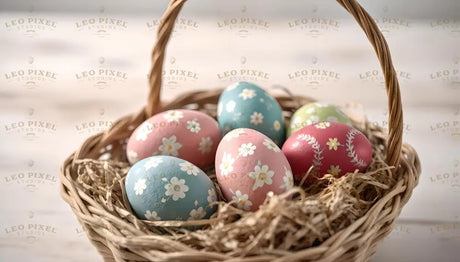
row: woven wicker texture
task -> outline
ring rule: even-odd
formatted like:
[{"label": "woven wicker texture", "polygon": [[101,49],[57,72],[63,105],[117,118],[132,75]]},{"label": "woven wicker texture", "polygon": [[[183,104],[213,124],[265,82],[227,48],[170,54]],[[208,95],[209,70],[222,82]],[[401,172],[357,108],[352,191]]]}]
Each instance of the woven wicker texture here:
[{"label": "woven wicker texture", "polygon": [[[354,17],[366,34],[376,52],[384,73],[389,106],[389,129],[387,134],[380,128],[365,122],[354,121],[354,125],[364,133],[372,143],[374,154],[372,163],[367,172],[350,174],[339,179],[332,179],[328,176],[315,187],[304,191],[298,187],[289,193],[297,195],[294,201],[287,200],[282,196],[270,196],[257,212],[246,212],[236,209],[230,203],[219,202],[219,211],[208,220],[190,221],[164,221],[152,222],[139,220],[132,214],[124,193],[124,178],[129,169],[125,153],[126,141],[136,127],[149,117],[164,110],[187,107],[197,109],[215,117],[217,102],[222,89],[184,93],[173,101],[161,103],[160,98],[162,81],[161,75],[166,47],[176,19],[186,0],[172,0],[168,6],[158,30],[157,41],[152,53],[152,67],[150,75],[150,90],[146,107],[136,114],[128,115],[116,121],[110,129],[87,139],[74,154],[67,158],[60,171],[62,197],[70,205],[91,241],[106,261],[318,261],[367,261],[375,251],[379,242],[389,233],[404,204],[408,201],[420,175],[420,164],[416,152],[408,145],[402,143],[402,110],[399,86],[386,41],[371,17],[355,0],[343,0],[337,1]],[[293,112],[302,105],[312,101],[308,98],[293,96],[276,97],[286,115],[286,122]],[[205,171],[215,182],[215,174],[212,166]],[[201,230],[189,231],[182,226],[203,226]],[[110,160],[106,161],[98,160],[101,156]]]}]

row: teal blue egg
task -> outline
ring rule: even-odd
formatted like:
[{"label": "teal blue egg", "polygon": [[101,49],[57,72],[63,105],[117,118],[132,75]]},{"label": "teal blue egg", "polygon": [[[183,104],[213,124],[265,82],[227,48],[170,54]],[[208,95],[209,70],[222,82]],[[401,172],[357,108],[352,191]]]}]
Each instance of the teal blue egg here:
[{"label": "teal blue egg", "polygon": [[248,128],[256,130],[271,138],[274,142],[281,146],[285,139],[285,126],[283,120],[281,107],[275,99],[263,89],[254,84],[246,82],[238,82],[231,85],[224,90],[219,98],[218,107],[218,120],[221,130],[224,135],[230,131],[237,128]]},{"label": "teal blue egg", "polygon": [[215,212],[217,207],[213,204],[217,199],[217,192],[215,186],[207,175],[201,170],[190,162],[171,156],[152,156],[135,163],[128,172],[126,179],[125,187],[128,201],[135,214],[139,219],[155,221],[164,220],[190,220],[207,219]]}]

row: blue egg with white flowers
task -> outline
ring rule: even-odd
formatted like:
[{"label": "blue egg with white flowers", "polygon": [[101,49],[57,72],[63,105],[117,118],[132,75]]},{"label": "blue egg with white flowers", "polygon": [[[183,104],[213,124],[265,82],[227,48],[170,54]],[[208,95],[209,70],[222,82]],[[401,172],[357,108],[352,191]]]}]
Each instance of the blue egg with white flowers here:
[{"label": "blue egg with white flowers", "polygon": [[216,210],[217,192],[215,186],[207,175],[200,169],[191,163],[187,161],[171,156],[152,156],[137,162],[130,168],[126,178],[125,187],[128,201],[135,214],[139,219],[152,221],[169,220],[181,220],[179,221],[206,219],[210,217]]},{"label": "blue egg with white flowers", "polygon": [[271,138],[277,145],[282,145],[285,139],[285,127],[282,114],[282,109],[276,100],[268,92],[254,84],[246,82],[237,82],[227,87],[222,93],[219,99],[217,112],[219,125],[223,135],[234,129],[241,128],[248,128],[256,130]]}]

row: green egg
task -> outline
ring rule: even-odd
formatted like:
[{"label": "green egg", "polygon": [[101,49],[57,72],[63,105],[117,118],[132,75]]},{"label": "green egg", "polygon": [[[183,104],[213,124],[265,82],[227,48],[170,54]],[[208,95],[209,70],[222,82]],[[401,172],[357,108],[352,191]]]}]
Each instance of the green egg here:
[{"label": "green egg", "polygon": [[352,122],[350,118],[338,108],[336,106],[328,104],[315,102],[305,105],[300,108],[292,115],[289,126],[287,128],[287,137],[288,137],[298,130],[306,126],[320,122],[326,121],[333,122],[338,122],[346,124],[352,127]]}]

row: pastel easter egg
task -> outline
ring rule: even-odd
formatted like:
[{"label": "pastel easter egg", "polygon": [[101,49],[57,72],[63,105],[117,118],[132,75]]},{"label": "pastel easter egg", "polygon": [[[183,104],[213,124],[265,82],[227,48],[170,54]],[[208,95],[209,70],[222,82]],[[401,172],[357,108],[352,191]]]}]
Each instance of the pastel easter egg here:
[{"label": "pastel easter egg", "polygon": [[211,117],[199,111],[179,109],[180,110],[170,110],[157,114],[143,122],[140,126],[136,128],[129,139],[127,146],[127,154],[129,162],[132,164],[140,160],[153,155],[165,155],[178,157],[191,162],[201,168],[204,168],[213,162],[217,146],[221,138],[221,133],[217,122]]},{"label": "pastel easter egg", "polygon": [[321,122],[300,129],[289,137],[283,145],[282,150],[290,164],[296,181],[300,181],[311,166],[314,166],[313,175],[306,180],[307,185],[312,183],[325,174],[331,174],[337,178],[349,172],[354,172],[355,170],[364,171],[370,163],[372,158],[372,148],[370,143],[366,137],[358,130],[345,124],[337,122]]},{"label": "pastel easter egg", "polygon": [[216,210],[216,205],[212,205],[217,199],[217,192],[215,186],[206,174],[201,170],[190,162],[171,156],[152,156],[139,161],[132,166],[127,175],[125,186],[128,201],[135,214],[139,219],[155,221],[162,220],[189,220],[208,219]]},{"label": "pastel easter egg", "polygon": [[317,123],[326,121],[331,122],[340,122],[352,126],[352,122],[350,118],[338,108],[336,106],[328,104],[315,102],[307,104],[298,109],[291,117],[291,121],[287,128],[287,137],[291,136],[295,132],[300,129],[306,126]]},{"label": "pastel easter egg", "polygon": [[218,147],[215,162],[215,168],[217,179],[223,194],[228,201],[236,201],[237,208],[255,211],[264,202],[267,193],[271,191],[276,194],[280,194],[285,192],[293,186],[293,178],[290,165],[278,146],[269,138],[263,134],[253,129],[239,128],[231,131],[224,137]]},{"label": "pastel easter egg", "polygon": [[238,82],[227,87],[222,93],[219,99],[218,106],[218,120],[220,128],[224,134],[236,128],[250,128],[259,131],[280,145],[285,141],[285,126],[283,120],[281,107],[275,99],[263,89],[251,83],[245,82]]}]

